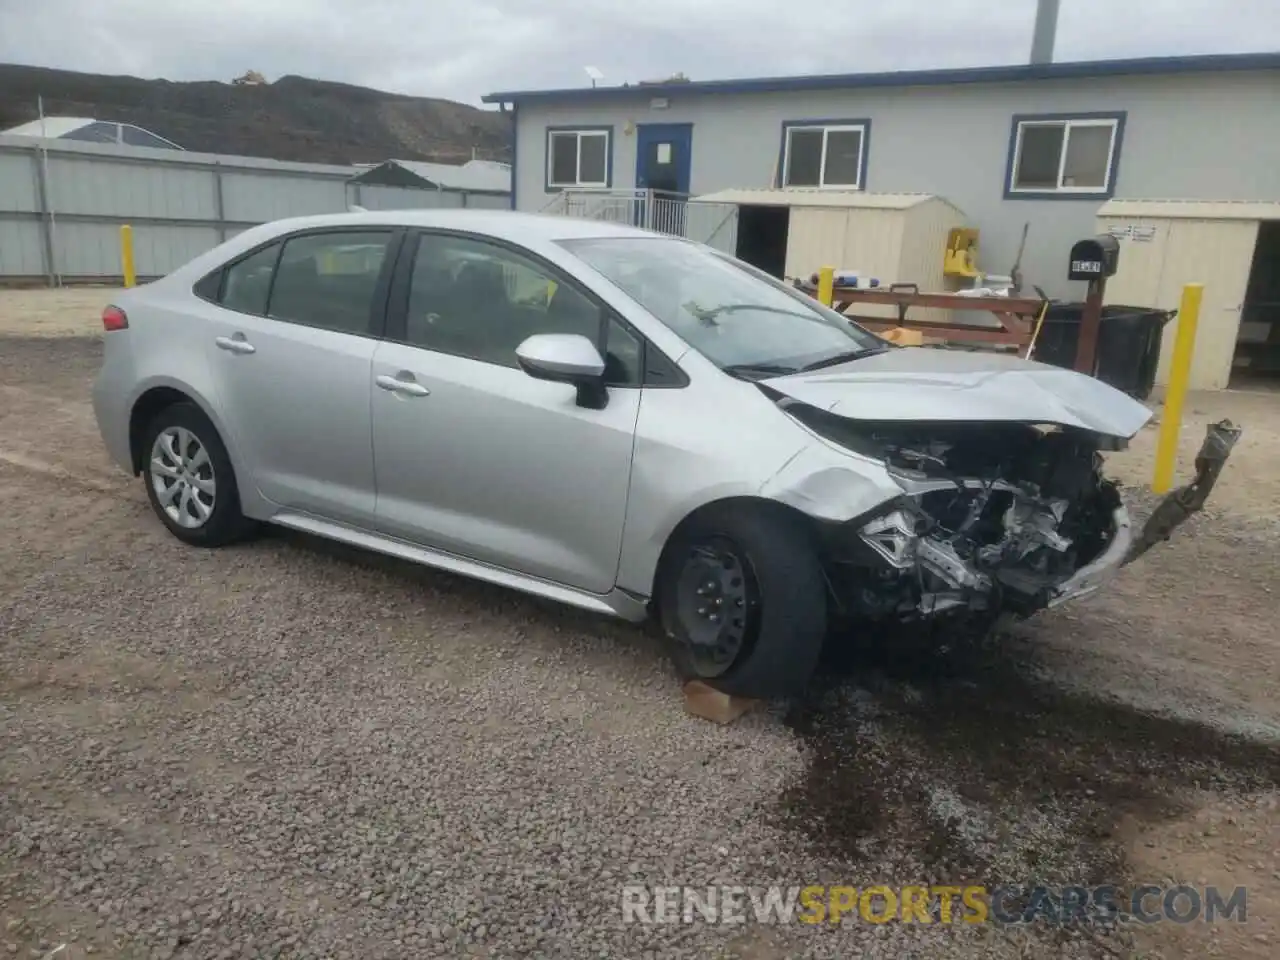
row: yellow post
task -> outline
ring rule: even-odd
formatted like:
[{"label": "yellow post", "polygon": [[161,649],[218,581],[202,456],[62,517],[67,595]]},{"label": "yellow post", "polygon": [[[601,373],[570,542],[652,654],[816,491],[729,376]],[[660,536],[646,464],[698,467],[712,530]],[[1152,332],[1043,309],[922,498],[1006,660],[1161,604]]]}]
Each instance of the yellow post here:
[{"label": "yellow post", "polygon": [[120,230],[121,258],[124,287],[132,287],[136,285],[136,276],[132,229],[130,225],[121,225]]},{"label": "yellow post", "polygon": [[824,305],[830,308],[833,304],[834,278],[834,268],[829,266],[825,266],[819,269],[818,300]]},{"label": "yellow post", "polygon": [[1155,493],[1164,494],[1172,488],[1181,425],[1183,405],[1192,364],[1199,313],[1204,288],[1203,284],[1193,283],[1184,286],[1177,317],[1177,327],[1158,438],[1152,487]]}]

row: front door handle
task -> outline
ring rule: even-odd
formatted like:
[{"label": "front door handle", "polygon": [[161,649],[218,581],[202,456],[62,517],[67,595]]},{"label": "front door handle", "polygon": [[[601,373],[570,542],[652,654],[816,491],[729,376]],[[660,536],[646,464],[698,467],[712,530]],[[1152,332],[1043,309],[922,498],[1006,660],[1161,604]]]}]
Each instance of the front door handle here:
[{"label": "front door handle", "polygon": [[375,383],[380,388],[406,396],[417,397],[425,397],[431,392],[424,386],[411,379],[403,379],[384,374],[375,376]]},{"label": "front door handle", "polygon": [[218,348],[236,354],[251,354],[255,352],[256,348],[245,339],[242,334],[238,334],[233,337],[217,337],[214,342]]}]

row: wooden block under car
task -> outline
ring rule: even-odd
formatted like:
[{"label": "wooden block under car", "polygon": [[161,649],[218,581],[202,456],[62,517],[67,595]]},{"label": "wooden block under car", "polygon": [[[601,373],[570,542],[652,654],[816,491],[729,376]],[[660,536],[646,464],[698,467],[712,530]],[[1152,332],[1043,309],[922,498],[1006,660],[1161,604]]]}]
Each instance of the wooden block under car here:
[{"label": "wooden block under car", "polygon": [[686,709],[689,714],[720,724],[729,724],[755,707],[760,701],[730,695],[716,689],[701,681],[695,681],[684,683],[683,690]]}]

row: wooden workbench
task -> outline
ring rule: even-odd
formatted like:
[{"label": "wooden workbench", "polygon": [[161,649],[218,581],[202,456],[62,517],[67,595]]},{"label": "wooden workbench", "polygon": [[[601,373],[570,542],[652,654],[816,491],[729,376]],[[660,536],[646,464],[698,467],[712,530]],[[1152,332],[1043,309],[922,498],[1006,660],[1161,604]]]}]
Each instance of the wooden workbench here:
[{"label": "wooden workbench", "polygon": [[[883,332],[896,327],[916,330],[931,341],[979,343],[1013,347],[1023,354],[1031,342],[1035,322],[1046,302],[1038,298],[991,296],[977,297],[946,293],[922,293],[912,284],[896,284],[890,287],[858,288],[836,286],[833,292],[833,308],[871,331]],[[998,327],[953,322],[949,323],[913,319],[908,313],[912,307],[917,309],[989,312],[998,323]],[[859,305],[893,305],[898,313],[896,318],[869,316],[856,312]],[[800,283],[798,288],[816,297],[816,287],[810,283]]]}]

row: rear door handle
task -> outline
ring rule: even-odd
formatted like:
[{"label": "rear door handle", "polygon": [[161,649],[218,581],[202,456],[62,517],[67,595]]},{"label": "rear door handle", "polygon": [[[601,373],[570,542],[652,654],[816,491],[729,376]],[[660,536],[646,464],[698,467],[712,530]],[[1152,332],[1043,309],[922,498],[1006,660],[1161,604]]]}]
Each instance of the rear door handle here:
[{"label": "rear door handle", "polygon": [[[424,386],[411,379],[404,379],[383,374],[375,376],[375,383],[380,388],[406,396],[417,397],[425,397],[431,392]],[[401,376],[412,376],[406,373]]]},{"label": "rear door handle", "polygon": [[244,339],[243,335],[237,335],[233,337],[217,337],[214,342],[218,348],[236,354],[251,354],[255,352],[256,348],[246,340]]}]

